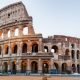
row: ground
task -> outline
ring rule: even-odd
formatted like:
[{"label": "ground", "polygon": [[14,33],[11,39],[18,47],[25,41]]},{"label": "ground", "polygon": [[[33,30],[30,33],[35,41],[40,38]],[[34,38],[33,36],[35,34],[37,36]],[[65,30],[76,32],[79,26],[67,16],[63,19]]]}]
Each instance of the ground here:
[{"label": "ground", "polygon": [[[33,76],[0,76],[0,80],[43,80],[43,77],[37,76],[39,77]],[[59,77],[55,76],[52,76],[54,77],[48,77],[47,80],[80,80],[80,77],[63,77],[57,76]]]}]

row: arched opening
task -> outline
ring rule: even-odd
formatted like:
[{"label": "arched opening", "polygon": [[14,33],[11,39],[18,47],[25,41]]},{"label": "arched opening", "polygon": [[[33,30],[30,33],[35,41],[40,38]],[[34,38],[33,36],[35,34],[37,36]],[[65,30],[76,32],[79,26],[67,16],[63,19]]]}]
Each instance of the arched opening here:
[{"label": "arched opening", "polygon": [[38,52],[38,43],[37,45],[36,43],[32,45],[32,52]]},{"label": "arched opening", "polygon": [[80,55],[79,50],[77,50],[77,59],[79,59]]},{"label": "arched opening", "polygon": [[10,35],[10,30],[8,30],[8,38],[10,38],[11,34]]},{"label": "arched opening", "polygon": [[6,62],[5,61],[3,66],[4,68],[3,72],[4,70],[4,73],[7,73],[8,71],[8,63]]},{"label": "arched opening", "polygon": [[71,48],[75,48],[75,45],[73,44],[71,44]]},{"label": "arched opening", "polygon": [[45,73],[49,73],[49,67],[48,63],[43,63],[42,68],[42,72]]},{"label": "arched opening", "polygon": [[59,70],[59,65],[56,63],[54,63],[54,65],[57,71]]},{"label": "arched opening", "polygon": [[5,54],[8,54],[9,50],[9,47],[7,45],[5,49]]},{"label": "arched opening", "polygon": [[22,53],[27,53],[27,44],[25,42],[22,47]]},{"label": "arched opening", "polygon": [[77,66],[77,72],[80,73],[80,65],[78,63]]},{"label": "arched opening", "polygon": [[26,71],[27,65],[25,61],[22,61],[21,64],[21,71],[22,73],[26,73]]},{"label": "arched opening", "polygon": [[33,73],[37,73],[38,71],[38,63],[34,61],[31,63],[31,72]]},{"label": "arched opening", "polygon": [[55,44],[54,47],[53,45],[51,51],[55,52],[53,53],[58,53],[58,48]]},{"label": "arched opening", "polygon": [[68,64],[64,63],[62,65],[62,73],[67,73],[67,65]]},{"label": "arched opening", "polygon": [[65,55],[68,56],[69,54],[69,49],[66,49],[65,51]]},{"label": "arched opening", "polygon": [[3,34],[0,30],[0,39],[3,39]]},{"label": "arched opening", "polygon": [[1,52],[2,50],[0,45],[0,47],[0,54],[1,56]]},{"label": "arched opening", "polygon": [[44,52],[48,52],[48,46],[44,46]]},{"label": "arched opening", "polygon": [[19,33],[19,29],[17,28],[16,27],[14,35],[17,36],[18,36]]},{"label": "arched opening", "polygon": [[12,74],[16,74],[16,64],[13,60],[12,65]]},{"label": "arched opening", "polygon": [[14,55],[16,52],[17,54],[17,49],[18,49],[17,45],[14,45],[13,50]]},{"label": "arched opening", "polygon": [[23,30],[23,35],[28,35],[28,27],[24,27]]},{"label": "arched opening", "polygon": [[72,59],[75,59],[75,51],[73,50],[71,51]]},{"label": "arched opening", "polygon": [[75,64],[72,64],[72,70],[74,74],[76,72],[76,68]]}]

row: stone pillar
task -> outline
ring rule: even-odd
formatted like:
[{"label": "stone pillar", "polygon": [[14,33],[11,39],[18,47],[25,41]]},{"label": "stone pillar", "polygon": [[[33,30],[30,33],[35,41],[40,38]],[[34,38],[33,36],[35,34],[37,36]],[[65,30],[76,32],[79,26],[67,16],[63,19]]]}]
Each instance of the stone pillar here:
[{"label": "stone pillar", "polygon": [[51,70],[54,69],[54,64],[53,66],[54,62],[52,57],[51,60]]},{"label": "stone pillar", "polygon": [[22,52],[22,49],[21,44],[23,43],[19,42],[18,43],[18,49],[17,54],[19,57]]},{"label": "stone pillar", "polygon": [[21,71],[21,60],[17,60],[16,65],[17,72],[20,73]]},{"label": "stone pillar", "polygon": [[67,70],[70,71],[71,74],[72,70],[72,62],[70,61],[67,62],[68,67]]},{"label": "stone pillar", "polygon": [[11,52],[11,44],[9,40],[9,57],[10,57],[12,53]]},{"label": "stone pillar", "polygon": [[7,32],[5,28],[3,31],[3,39],[6,39],[7,37]]},{"label": "stone pillar", "polygon": [[41,74],[42,72],[42,63],[40,57],[38,61],[39,62],[38,65],[38,73]]},{"label": "stone pillar", "polygon": [[75,61],[76,73],[78,73],[77,68],[77,62]]},{"label": "stone pillar", "polygon": [[63,62],[62,61],[58,61],[59,63],[58,64],[60,73],[62,73],[62,64]]},{"label": "stone pillar", "polygon": [[2,66],[3,68],[2,64],[2,60],[0,63],[0,72],[2,72]]},{"label": "stone pillar", "polygon": [[4,47],[4,43],[2,46],[2,55],[3,57],[5,51]]},{"label": "stone pillar", "polygon": [[9,59],[8,64],[8,73],[11,74],[11,61]]},{"label": "stone pillar", "polygon": [[31,71],[30,59],[27,59],[27,74],[29,75]]},{"label": "stone pillar", "polygon": [[42,39],[39,39],[38,47],[39,45],[38,52],[41,53],[42,51]]},{"label": "stone pillar", "polygon": [[31,53],[32,48],[31,43],[31,41],[29,39],[27,45],[28,45],[27,50],[28,53]]},{"label": "stone pillar", "polygon": [[19,27],[19,36],[22,36],[23,34],[23,26],[21,25],[17,26]]},{"label": "stone pillar", "polygon": [[2,44],[1,47],[2,48],[1,52],[2,58],[3,56],[3,48],[4,48]]},{"label": "stone pillar", "polygon": [[32,22],[29,22],[28,27],[28,35],[35,35],[34,28],[33,30]]},{"label": "stone pillar", "polygon": [[13,37],[15,32],[14,33],[14,28],[12,28],[10,29],[10,33],[11,39]]},{"label": "stone pillar", "polygon": [[1,71],[3,74],[4,68],[3,62],[4,63],[2,60],[2,71]]},{"label": "stone pillar", "polygon": [[[52,46],[51,43],[48,43],[47,47],[48,45],[48,52],[52,52],[51,51]],[[43,47],[43,49],[44,49],[44,48]]]},{"label": "stone pillar", "polygon": [[77,69],[77,53],[76,55],[77,51],[75,51],[75,60],[74,58],[75,61],[76,73],[78,72]]}]

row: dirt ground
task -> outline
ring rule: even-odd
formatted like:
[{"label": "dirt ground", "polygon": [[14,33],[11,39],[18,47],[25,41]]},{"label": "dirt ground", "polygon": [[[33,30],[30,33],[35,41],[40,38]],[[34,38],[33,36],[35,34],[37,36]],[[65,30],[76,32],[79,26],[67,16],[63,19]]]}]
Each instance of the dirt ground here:
[{"label": "dirt ground", "polygon": [[43,78],[45,79],[42,78],[44,77],[38,76],[39,77],[33,76],[0,76],[0,80],[75,80],[80,80],[80,77],[61,77],[57,76],[59,77],[55,76],[47,77],[47,79]]}]

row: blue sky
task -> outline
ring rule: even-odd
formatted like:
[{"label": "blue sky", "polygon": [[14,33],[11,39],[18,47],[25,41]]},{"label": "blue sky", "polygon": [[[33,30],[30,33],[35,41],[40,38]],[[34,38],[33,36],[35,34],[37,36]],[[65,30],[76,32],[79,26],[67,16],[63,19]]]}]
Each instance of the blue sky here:
[{"label": "blue sky", "polygon": [[0,0],[0,8],[1,8],[7,5],[15,2],[22,1],[24,3],[29,14],[29,15],[33,17],[33,24],[34,28],[37,33],[42,33],[44,37],[45,37],[58,34],[59,35],[64,35],[78,37],[80,38],[80,0]]}]

